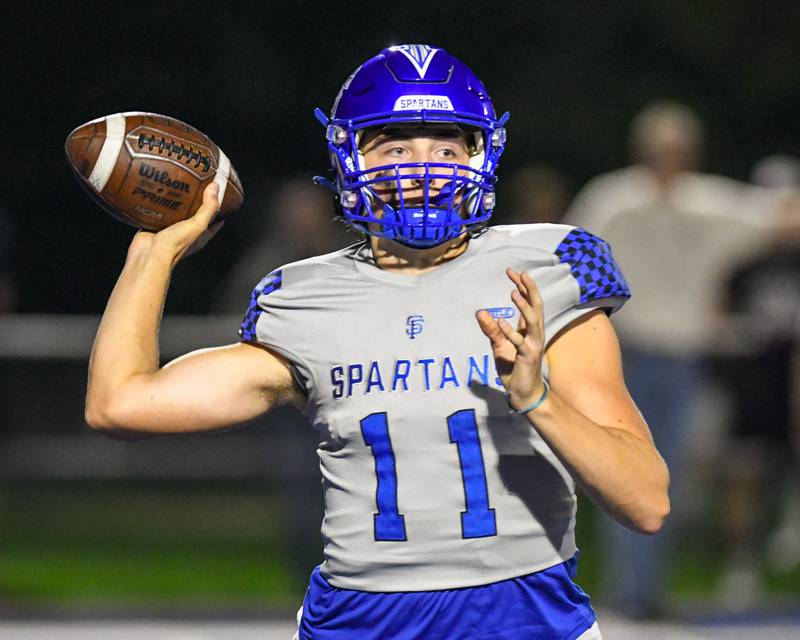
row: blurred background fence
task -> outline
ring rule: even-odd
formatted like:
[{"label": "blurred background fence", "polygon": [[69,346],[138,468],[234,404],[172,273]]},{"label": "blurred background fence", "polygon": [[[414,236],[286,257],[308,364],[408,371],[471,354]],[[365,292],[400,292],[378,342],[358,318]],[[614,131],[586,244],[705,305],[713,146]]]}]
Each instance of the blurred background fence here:
[{"label": "blurred background fence", "polygon": [[[309,569],[320,561],[321,498],[312,431],[296,411],[279,409],[253,424],[224,433],[131,442],[114,441],[90,431],[83,422],[82,407],[88,354],[99,319],[95,316],[19,315],[0,316],[0,382],[3,392],[0,438],[0,613],[60,611],[158,611],[170,615],[185,609],[196,615],[273,610],[286,614],[301,599]],[[163,357],[170,358],[204,344],[228,342],[239,316],[176,316],[165,321],[161,335]]]}]

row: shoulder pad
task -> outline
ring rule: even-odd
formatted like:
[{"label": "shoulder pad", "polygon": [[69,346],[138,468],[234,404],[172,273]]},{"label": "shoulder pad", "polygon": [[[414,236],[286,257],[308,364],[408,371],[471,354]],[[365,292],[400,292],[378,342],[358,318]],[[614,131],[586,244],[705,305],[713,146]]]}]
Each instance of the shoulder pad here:
[{"label": "shoulder pad", "polygon": [[592,300],[613,297],[629,298],[631,294],[629,287],[619,266],[613,257],[610,246],[602,239],[581,228],[573,228],[566,235],[556,249],[555,253],[561,263],[569,264],[571,273],[580,286],[580,303],[583,304]]}]

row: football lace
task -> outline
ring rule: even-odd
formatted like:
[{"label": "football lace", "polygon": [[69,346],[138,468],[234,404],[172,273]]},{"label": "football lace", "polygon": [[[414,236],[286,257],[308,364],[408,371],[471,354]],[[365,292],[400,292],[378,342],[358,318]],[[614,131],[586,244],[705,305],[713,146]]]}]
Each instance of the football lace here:
[{"label": "football lace", "polygon": [[203,166],[203,172],[209,171],[211,167],[211,161],[210,157],[182,144],[178,144],[173,140],[168,143],[164,137],[158,138],[154,135],[148,136],[145,134],[140,134],[138,140],[138,146],[141,150],[146,144],[151,152],[156,147],[161,155],[166,151],[166,154],[171,157],[173,153],[177,154],[177,160],[184,160],[188,166],[193,162],[195,167]]}]

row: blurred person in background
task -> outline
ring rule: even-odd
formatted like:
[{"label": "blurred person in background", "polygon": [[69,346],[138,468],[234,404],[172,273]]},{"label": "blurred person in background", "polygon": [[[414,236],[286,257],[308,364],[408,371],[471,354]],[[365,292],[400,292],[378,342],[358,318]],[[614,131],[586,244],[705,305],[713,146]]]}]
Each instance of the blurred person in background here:
[{"label": "blurred person in background", "polygon": [[773,190],[760,188],[722,176],[699,172],[704,150],[704,131],[699,117],[685,105],[672,102],[660,101],[647,105],[634,119],[630,130],[629,151],[635,164],[594,178],[579,192],[568,210],[567,222],[593,231],[605,228],[616,215],[636,210],[646,214],[650,207],[657,205],[699,217],[725,218],[753,225],[760,223],[756,214],[761,213],[760,225],[770,227],[769,213],[776,207],[776,195]]},{"label": "blurred person in background", "polygon": [[[763,593],[761,564],[766,559],[773,571],[790,570],[800,564],[800,500],[798,471],[797,403],[800,326],[800,233],[796,224],[800,219],[800,207],[797,200],[788,199],[780,212],[792,230],[775,235],[763,250],[733,270],[722,293],[720,336],[722,354],[715,361],[718,376],[726,385],[731,403],[730,428],[721,447],[718,465],[723,483],[720,522],[726,563],[718,588],[719,601],[734,610],[758,605]],[[784,156],[771,156],[757,163],[752,176],[754,183],[775,188],[796,189],[800,186],[800,159]],[[776,508],[784,518],[772,536],[768,538]]]},{"label": "blurred person in background", "polygon": [[498,184],[499,196],[503,204],[504,213],[497,216],[499,224],[560,223],[567,209],[571,195],[569,185],[565,176],[554,168],[544,164],[526,164],[511,173],[507,179]]},{"label": "blurred person in background", "polygon": [[8,313],[16,310],[18,297],[15,275],[16,249],[17,241],[15,224],[11,213],[0,207],[0,313]]},{"label": "blurred person in background", "polygon": [[[648,106],[632,121],[630,147],[635,164],[591,180],[576,197],[564,220],[607,238],[637,293],[631,304],[635,311],[614,322],[622,343],[626,379],[632,396],[650,424],[656,444],[670,467],[673,479],[673,495],[681,491],[686,456],[703,435],[700,401],[708,384],[702,363],[712,347],[714,310],[725,273],[766,241],[782,196],[771,190],[758,188],[728,178],[699,172],[703,148],[703,130],[699,118],[686,106],[662,101]],[[664,613],[664,591],[671,559],[669,539],[674,523],[654,539],[633,536],[604,517],[601,526],[608,547],[603,579],[608,604],[635,618],[657,617]]]},{"label": "blurred person in background", "polygon": [[324,254],[357,242],[358,238],[331,214],[331,195],[317,186],[306,176],[292,178],[280,185],[273,197],[271,203],[256,232],[257,240],[242,254],[219,288],[213,305],[214,311],[237,313],[241,312],[241,300],[247,297],[252,289],[252,283],[282,265],[312,256]]}]

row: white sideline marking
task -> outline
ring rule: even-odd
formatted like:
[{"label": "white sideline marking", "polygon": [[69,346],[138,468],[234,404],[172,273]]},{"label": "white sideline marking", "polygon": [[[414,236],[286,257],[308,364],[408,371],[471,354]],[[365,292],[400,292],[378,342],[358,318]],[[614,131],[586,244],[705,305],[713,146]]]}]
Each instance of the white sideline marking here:
[{"label": "white sideline marking", "polygon": [[[0,637],[4,640],[141,640],[145,638],[149,640],[289,640],[296,629],[296,623],[288,618],[284,621],[266,622],[161,622],[107,621],[22,622],[0,621]],[[601,615],[599,624],[607,640],[673,640],[784,640],[798,637],[798,624],[772,624],[697,626],[676,622],[647,623],[643,622],[632,622]]]}]

